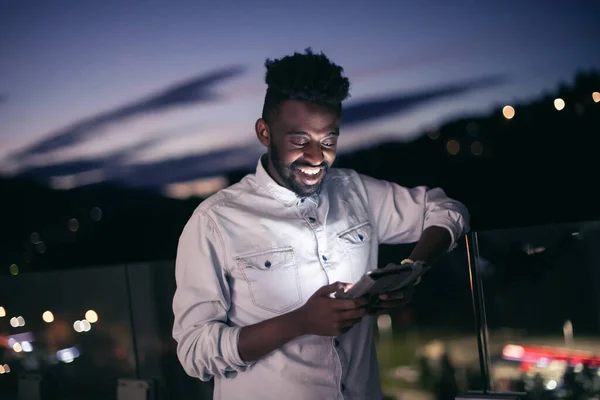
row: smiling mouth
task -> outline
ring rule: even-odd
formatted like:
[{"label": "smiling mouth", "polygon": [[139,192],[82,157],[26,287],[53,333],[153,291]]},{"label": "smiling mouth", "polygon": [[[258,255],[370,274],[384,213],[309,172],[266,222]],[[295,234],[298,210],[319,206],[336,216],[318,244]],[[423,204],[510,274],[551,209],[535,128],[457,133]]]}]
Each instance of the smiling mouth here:
[{"label": "smiling mouth", "polygon": [[324,174],[324,168],[304,167],[298,167],[296,170],[301,182],[307,185],[314,185],[318,183],[321,179]]}]

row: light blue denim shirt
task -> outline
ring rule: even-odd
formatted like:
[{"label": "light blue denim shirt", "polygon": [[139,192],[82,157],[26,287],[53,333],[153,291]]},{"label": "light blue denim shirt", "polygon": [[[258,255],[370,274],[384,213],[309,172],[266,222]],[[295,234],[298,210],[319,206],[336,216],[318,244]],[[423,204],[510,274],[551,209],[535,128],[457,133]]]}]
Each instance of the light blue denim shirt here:
[{"label": "light blue denim shirt", "polygon": [[179,240],[176,263],[176,291],[173,303],[174,319],[173,336],[176,341],[179,360],[188,374],[205,381],[215,377],[214,400],[259,399],[313,400],[320,399],[378,399],[382,397],[374,343],[372,317],[367,317],[339,338],[308,335],[298,337],[255,362],[244,362],[237,351],[240,328],[292,311],[303,305],[315,291],[324,285],[337,281],[354,283],[367,271],[377,267],[378,245],[416,242],[425,228],[438,225],[449,230],[454,247],[457,239],[468,230],[468,212],[462,204],[447,197],[442,190],[423,187],[408,189],[393,183],[373,179],[351,170],[330,168],[319,194],[304,199],[276,183],[268,174],[259,160],[256,172],[202,202],[187,223]]}]

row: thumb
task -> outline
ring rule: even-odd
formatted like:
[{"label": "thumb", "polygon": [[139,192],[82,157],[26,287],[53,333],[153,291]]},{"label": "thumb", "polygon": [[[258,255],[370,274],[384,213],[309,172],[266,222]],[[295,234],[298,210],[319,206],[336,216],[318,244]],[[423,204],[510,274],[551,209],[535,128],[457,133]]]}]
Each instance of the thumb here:
[{"label": "thumb", "polygon": [[326,296],[336,292],[341,289],[343,289],[345,285],[339,281],[322,287],[317,290],[314,295],[317,296]]}]

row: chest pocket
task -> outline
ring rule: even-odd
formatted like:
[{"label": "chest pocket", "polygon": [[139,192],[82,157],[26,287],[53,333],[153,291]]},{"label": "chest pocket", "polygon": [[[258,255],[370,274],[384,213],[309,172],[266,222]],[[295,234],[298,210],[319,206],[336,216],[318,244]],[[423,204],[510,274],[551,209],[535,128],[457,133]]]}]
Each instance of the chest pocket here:
[{"label": "chest pocket", "polygon": [[370,222],[362,222],[343,231],[337,235],[345,252],[347,261],[350,266],[353,283],[357,281],[367,271],[375,267],[369,265],[370,259],[371,245],[373,232],[373,228]]},{"label": "chest pocket", "polygon": [[268,311],[279,314],[292,310],[302,302],[299,277],[294,255],[293,247],[271,249],[237,257],[236,258],[241,273],[248,285],[250,296],[255,306]]}]

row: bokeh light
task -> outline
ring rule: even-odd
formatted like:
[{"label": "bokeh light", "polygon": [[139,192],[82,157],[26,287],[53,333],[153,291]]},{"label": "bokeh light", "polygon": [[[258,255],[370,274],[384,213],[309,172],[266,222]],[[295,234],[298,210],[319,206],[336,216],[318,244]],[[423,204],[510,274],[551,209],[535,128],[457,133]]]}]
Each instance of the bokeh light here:
[{"label": "bokeh light", "polygon": [[30,342],[26,341],[22,341],[24,342],[21,342],[21,347],[24,352],[32,352],[33,350],[33,348]]},{"label": "bokeh light", "polygon": [[103,215],[102,210],[98,207],[93,207],[90,211],[90,216],[92,220],[97,222],[101,220]]},{"label": "bokeh light", "polygon": [[459,153],[460,149],[460,145],[458,141],[453,139],[447,142],[446,147],[447,152],[451,155],[455,155]]},{"label": "bokeh light", "polygon": [[42,318],[46,323],[50,323],[54,321],[54,316],[52,312],[50,311],[46,311],[42,314]]},{"label": "bokeh light", "polygon": [[474,141],[471,145],[471,153],[474,155],[478,156],[482,154],[483,152],[483,144],[479,141]]},{"label": "bokeh light", "polygon": [[40,235],[36,232],[32,232],[30,236],[30,240],[32,244],[36,244],[41,240]]},{"label": "bokeh light", "polygon": [[21,327],[25,326],[25,321],[23,317],[22,316],[18,316],[17,318],[18,326]]},{"label": "bokeh light", "polygon": [[15,328],[19,326],[19,323],[16,317],[12,317],[10,320],[10,325]]},{"label": "bokeh light", "polygon": [[85,319],[83,320],[81,320],[81,327],[83,332],[87,332],[91,330],[91,326],[90,322]]},{"label": "bokeh light", "polygon": [[600,102],[600,92],[593,92],[592,94],[592,98],[595,103],[596,103]]},{"label": "bokeh light", "polygon": [[43,254],[46,250],[46,246],[44,242],[42,241],[41,241],[35,244],[35,246],[37,251],[41,254]]},{"label": "bokeh light", "polygon": [[72,232],[77,232],[79,229],[79,223],[77,219],[75,218],[71,218],[68,222],[68,229]]},{"label": "bokeh light", "polygon": [[17,265],[15,264],[11,264],[9,268],[10,274],[14,276],[18,275],[19,271],[19,269]]},{"label": "bokeh light", "polygon": [[95,323],[98,321],[98,317],[97,313],[93,310],[88,310],[85,315],[85,319],[91,323]]},{"label": "bokeh light", "polygon": [[430,139],[434,140],[440,137],[440,131],[438,130],[434,130],[429,132],[427,134]]},{"label": "bokeh light", "polygon": [[83,331],[83,327],[81,322],[82,321],[78,320],[73,323],[73,328],[77,333],[81,333]]},{"label": "bokeh light", "polygon": [[511,119],[515,116],[515,110],[512,106],[508,105],[507,105],[503,107],[502,111],[503,115],[505,118],[510,120]]},{"label": "bokeh light", "polygon": [[17,342],[17,343],[14,344],[12,348],[13,348],[14,351],[18,353],[22,351],[23,350],[21,344]]},{"label": "bokeh light", "polygon": [[556,109],[556,110],[560,111],[564,109],[565,105],[565,101],[564,100],[560,98],[556,98],[554,101],[554,105]]},{"label": "bokeh light", "polygon": [[4,307],[0,306],[0,317],[5,317],[6,315],[6,311]]}]

